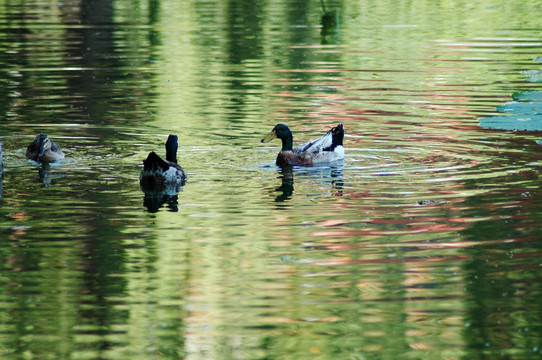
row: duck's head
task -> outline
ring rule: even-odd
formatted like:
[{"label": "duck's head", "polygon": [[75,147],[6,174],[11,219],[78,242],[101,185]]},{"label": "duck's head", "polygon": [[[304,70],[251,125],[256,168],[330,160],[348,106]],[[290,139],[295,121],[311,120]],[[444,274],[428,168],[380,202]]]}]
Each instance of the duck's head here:
[{"label": "duck's head", "polygon": [[292,150],[293,142],[293,136],[289,128],[284,124],[277,124],[273,129],[266,137],[261,140],[262,143],[266,143],[276,138],[282,139],[282,151]]},{"label": "duck's head", "polygon": [[33,143],[38,150],[38,156],[41,157],[46,151],[51,149],[52,145],[52,143],[48,136],[42,133],[40,133],[34,138]]}]

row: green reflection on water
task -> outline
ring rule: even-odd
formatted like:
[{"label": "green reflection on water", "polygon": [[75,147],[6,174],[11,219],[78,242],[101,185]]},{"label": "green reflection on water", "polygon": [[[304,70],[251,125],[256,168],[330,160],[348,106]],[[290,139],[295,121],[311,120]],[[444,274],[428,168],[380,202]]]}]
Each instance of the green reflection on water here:
[{"label": "green reflection on water", "polygon": [[[540,281],[538,147],[527,137],[479,131],[475,120],[491,111],[513,92],[526,93],[531,86],[512,83],[529,70],[540,47],[536,34],[538,3],[420,2],[416,3],[332,1],[326,7],[340,11],[341,22],[330,43],[322,38],[320,1],[249,1],[163,2],[89,1],[51,4],[0,2],[4,39],[0,41],[2,135],[6,166],[0,210],[1,351],[5,358],[111,358],[221,358],[348,359],[538,357],[540,346]],[[302,142],[339,121],[345,122],[347,158],[341,168],[295,169],[291,174],[274,168],[277,146],[260,147],[258,140],[277,122],[288,123]],[[139,164],[150,150],[162,151],[168,133],[179,134],[179,160],[190,176],[187,184],[172,202],[148,204],[138,185]],[[23,149],[37,131],[47,131],[66,150],[69,160],[45,170],[25,160]]]}]

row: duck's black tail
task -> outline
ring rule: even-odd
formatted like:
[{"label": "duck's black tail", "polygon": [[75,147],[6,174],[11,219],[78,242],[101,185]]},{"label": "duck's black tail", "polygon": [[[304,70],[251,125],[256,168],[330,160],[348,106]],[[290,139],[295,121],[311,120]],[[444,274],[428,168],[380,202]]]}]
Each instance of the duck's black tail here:
[{"label": "duck's black tail", "polygon": [[168,170],[170,165],[154,152],[150,152],[146,160],[143,161],[144,169],[145,172],[152,172],[161,171],[163,172]]},{"label": "duck's black tail", "polygon": [[344,130],[342,123],[339,123],[337,126],[332,128],[327,134],[331,133],[332,137],[332,144],[326,148],[323,149],[323,151],[334,151],[337,146],[343,146]]},{"label": "duck's black tail", "polygon": [[337,126],[331,129],[333,137],[333,145],[337,146],[340,145],[342,146],[343,144],[344,132],[343,124],[341,123],[340,122]]}]

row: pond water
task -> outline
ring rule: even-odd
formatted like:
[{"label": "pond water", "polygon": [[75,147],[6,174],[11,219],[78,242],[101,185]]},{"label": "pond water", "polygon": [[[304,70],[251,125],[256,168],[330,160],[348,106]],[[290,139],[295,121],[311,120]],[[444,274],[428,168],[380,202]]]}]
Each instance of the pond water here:
[{"label": "pond water", "polygon": [[[541,133],[493,130],[480,127],[477,119],[502,114],[495,109],[511,101],[514,93],[540,90],[542,45],[541,2],[460,0],[451,2],[342,1],[326,2],[326,11],[338,10],[340,22],[323,29],[321,1],[278,0],[274,1],[46,1],[24,1],[0,1],[0,114],[0,131],[5,165],[0,202],[0,352],[3,359],[536,359],[542,357],[542,258]],[[290,125],[296,144],[316,138],[341,121],[346,129],[344,163],[284,171],[273,164],[281,143],[259,143],[278,122]],[[168,133],[179,136],[179,160],[189,180],[178,194],[159,195],[142,193],[138,180],[144,158],[153,150],[163,155]],[[25,148],[40,131],[48,135],[65,150],[66,160],[46,166],[25,159]]]}]

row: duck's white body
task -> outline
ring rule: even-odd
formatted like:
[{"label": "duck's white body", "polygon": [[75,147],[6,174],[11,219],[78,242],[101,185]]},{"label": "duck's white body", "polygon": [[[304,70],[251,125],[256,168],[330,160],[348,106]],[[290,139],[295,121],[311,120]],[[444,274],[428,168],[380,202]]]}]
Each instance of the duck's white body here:
[{"label": "duck's white body", "polygon": [[311,164],[322,164],[344,159],[345,150],[342,144],[334,146],[332,129],[325,134],[325,135],[320,138],[307,142],[295,147],[292,151],[295,156],[301,158],[310,159]]}]

